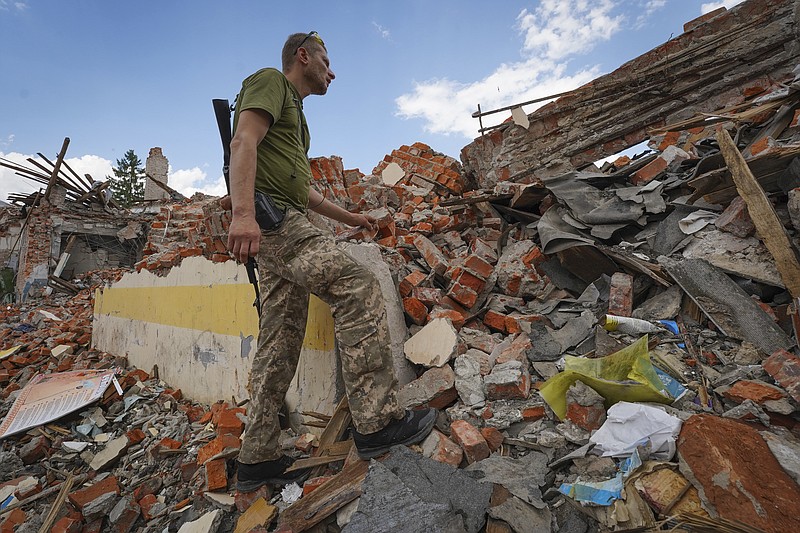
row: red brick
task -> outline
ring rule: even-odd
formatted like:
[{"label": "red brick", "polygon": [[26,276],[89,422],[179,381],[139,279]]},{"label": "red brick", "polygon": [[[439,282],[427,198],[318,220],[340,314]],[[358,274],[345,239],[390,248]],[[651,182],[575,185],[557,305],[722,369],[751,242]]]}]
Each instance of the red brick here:
[{"label": "red brick", "polygon": [[464,263],[464,267],[468,269],[485,280],[490,277],[494,270],[493,265],[477,255],[469,255]]},{"label": "red brick", "polygon": [[688,470],[692,476],[692,483],[704,489],[704,506],[722,518],[736,521],[764,531],[775,532],[800,532],[800,515],[797,511],[800,500],[800,487],[783,469],[757,430],[742,422],[708,414],[691,415],[683,424],[677,442],[677,446],[682,472]]},{"label": "red brick", "polygon": [[511,399],[525,399],[529,396],[530,390],[530,376],[527,366],[527,361],[523,363],[519,363],[515,361],[509,361],[511,362],[503,363],[503,367],[497,368],[501,365],[496,365],[490,374],[484,380],[486,392],[486,398],[490,400]]},{"label": "red brick", "polygon": [[159,504],[157,497],[153,494],[147,494],[137,502],[140,507],[142,514],[145,520],[150,521],[153,517],[152,511],[158,502]]},{"label": "red brick", "polygon": [[448,464],[454,467],[458,468],[463,458],[463,453],[462,448],[436,429],[435,428],[428,437],[421,444],[423,455],[436,461]]},{"label": "red brick", "polygon": [[309,494],[318,488],[332,478],[334,476],[322,476],[309,479],[303,484],[303,497]]},{"label": "red brick", "polygon": [[162,448],[169,449],[178,449],[182,447],[182,443],[176,440],[169,438],[164,437],[155,445]]},{"label": "red brick", "polygon": [[765,137],[753,143],[750,147],[750,151],[753,156],[759,155],[760,154],[765,155],[772,149],[776,147],[776,141],[770,137]]},{"label": "red brick", "polygon": [[133,445],[137,444],[143,441],[147,437],[142,430],[138,428],[134,428],[125,433],[128,439],[130,444]]},{"label": "red brick", "polygon": [[244,408],[235,408],[231,409],[226,409],[221,412],[216,423],[216,431],[218,435],[232,435],[239,437],[244,430],[244,424],[239,415],[244,415],[246,411]]},{"label": "red brick", "polygon": [[241,492],[237,491],[234,497],[236,508],[241,513],[245,512],[254,502],[260,498],[270,501],[271,497],[271,489],[266,485],[265,485],[252,492]]},{"label": "red brick", "polygon": [[429,321],[438,318],[446,318],[450,319],[455,329],[459,330],[463,327],[465,320],[465,314],[455,310],[437,306],[432,309],[428,316]]},{"label": "red brick", "polygon": [[626,273],[616,272],[611,276],[611,282],[608,306],[608,314],[626,317],[632,316],[633,306],[633,276]]},{"label": "red brick", "polygon": [[501,432],[497,429],[493,427],[483,427],[480,431],[487,443],[491,452],[498,450],[503,444],[504,437]]},{"label": "red brick", "polygon": [[198,464],[203,464],[212,457],[220,453],[227,448],[235,448],[237,449],[241,447],[241,443],[238,437],[231,435],[223,435],[214,439],[207,444],[198,449]]},{"label": "red brick", "polygon": [[421,302],[427,307],[431,307],[438,304],[442,299],[442,292],[440,289],[431,287],[415,287],[411,293],[411,297],[415,298]]},{"label": "red brick", "polygon": [[787,396],[781,389],[758,381],[742,380],[737,382],[726,391],[723,396],[738,403],[743,402],[748,399],[758,404],[762,404],[767,401],[774,400],[779,400]]},{"label": "red brick", "polygon": [[546,411],[544,405],[540,406],[533,406],[522,409],[522,416],[524,421],[535,421],[546,417]]},{"label": "red brick", "polygon": [[26,513],[22,509],[18,508],[8,513],[0,524],[0,532],[5,533],[13,533],[14,528],[24,523],[26,519]]},{"label": "red brick", "polygon": [[79,509],[83,509],[85,505],[93,501],[100,496],[112,492],[116,494],[120,494],[120,490],[116,476],[108,476],[102,480],[91,485],[77,490],[69,494],[69,501]]},{"label": "red brick", "polygon": [[226,467],[226,461],[223,457],[219,459],[212,460],[205,462],[206,480],[206,489],[211,492],[227,490],[228,481]]},{"label": "red brick", "polygon": [[462,305],[468,308],[474,306],[477,301],[478,293],[471,288],[464,286],[457,282],[449,289],[448,295]]},{"label": "red brick", "polygon": [[755,226],[749,214],[745,201],[738,195],[716,220],[715,225],[718,229],[732,234],[738,237],[743,238],[749,237],[755,233]]},{"label": "red brick", "polygon": [[666,161],[660,157],[657,158],[636,172],[631,176],[630,181],[635,185],[643,185],[651,181],[665,171],[668,165]]},{"label": "red brick", "polygon": [[399,284],[399,292],[402,297],[406,297],[410,296],[413,289],[421,284],[427,278],[426,274],[419,270],[415,270],[405,277]]},{"label": "red brick", "polygon": [[490,309],[485,314],[483,319],[483,323],[491,329],[497,331],[504,333],[506,332],[506,315],[496,312]]},{"label": "red brick", "polygon": [[778,350],[762,362],[763,367],[789,394],[794,400],[800,402],[800,358],[784,350]]},{"label": "red brick", "polygon": [[451,423],[450,429],[451,431],[451,436],[456,443],[459,444],[464,451],[467,461],[471,464],[489,457],[490,453],[488,444],[478,429],[477,429],[468,422],[463,420],[456,420]]},{"label": "red brick", "polygon": [[527,351],[532,347],[530,337],[526,334],[520,334],[513,338],[513,340],[510,345],[497,354],[494,363],[496,365],[511,361],[517,361],[521,363],[526,367],[528,366]]},{"label": "red brick", "polygon": [[425,324],[428,316],[428,309],[421,301],[413,297],[407,297],[402,299],[403,308],[405,313],[413,323],[420,326]]},{"label": "red brick", "polygon": [[82,525],[81,520],[74,518],[64,516],[55,523],[49,533],[80,533],[82,529]]},{"label": "red brick", "polygon": [[458,283],[463,286],[469,288],[475,292],[480,293],[484,289],[486,285],[486,281],[476,276],[465,270],[461,272],[458,278]]}]

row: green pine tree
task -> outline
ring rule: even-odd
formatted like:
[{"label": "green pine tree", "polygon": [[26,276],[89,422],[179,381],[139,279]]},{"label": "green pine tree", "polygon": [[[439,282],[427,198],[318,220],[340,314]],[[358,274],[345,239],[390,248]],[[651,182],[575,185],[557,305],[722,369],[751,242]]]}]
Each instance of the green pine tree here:
[{"label": "green pine tree", "polygon": [[106,178],[112,180],[110,187],[114,198],[122,207],[130,207],[133,203],[144,199],[145,177],[145,172],[141,161],[133,150],[128,150],[122,159],[116,159],[116,165],[113,169],[114,177],[107,176]]}]

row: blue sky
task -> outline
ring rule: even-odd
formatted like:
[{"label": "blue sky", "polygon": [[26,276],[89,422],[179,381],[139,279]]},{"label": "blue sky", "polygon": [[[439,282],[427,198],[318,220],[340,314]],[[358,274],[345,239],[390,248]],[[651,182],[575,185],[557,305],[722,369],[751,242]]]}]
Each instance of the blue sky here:
[{"label": "blue sky", "polygon": [[[157,1],[117,2],[81,0],[0,0],[0,157],[19,161],[40,152],[53,159],[66,135],[72,139],[67,157],[74,169],[102,180],[125,151],[132,148],[143,161],[151,147],[160,146],[171,164],[170,185],[187,195],[197,190],[221,195],[221,149],[210,101],[218,97],[233,99],[243,78],[263,66],[279,66],[281,46],[289,33],[317,30],[325,41],[336,77],[325,97],[307,97],[305,107],[312,134],[311,156],[341,155],[345,166],[369,173],[386,154],[402,145],[420,141],[453,157],[477,135],[478,121],[469,117],[479,102],[487,110],[575,88],[681,33],[684,23],[716,7],[737,5],[741,0],[557,0],[488,2],[471,0],[249,2],[241,1]],[[0,201],[10,192],[28,192],[40,187],[0,167]]]}]

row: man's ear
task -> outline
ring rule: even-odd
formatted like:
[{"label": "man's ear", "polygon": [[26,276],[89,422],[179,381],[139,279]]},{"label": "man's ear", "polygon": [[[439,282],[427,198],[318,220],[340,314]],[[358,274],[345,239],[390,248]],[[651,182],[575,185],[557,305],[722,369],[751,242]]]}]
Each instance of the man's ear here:
[{"label": "man's ear", "polygon": [[309,64],[309,56],[308,52],[305,47],[300,47],[297,52],[297,59],[305,65]]}]

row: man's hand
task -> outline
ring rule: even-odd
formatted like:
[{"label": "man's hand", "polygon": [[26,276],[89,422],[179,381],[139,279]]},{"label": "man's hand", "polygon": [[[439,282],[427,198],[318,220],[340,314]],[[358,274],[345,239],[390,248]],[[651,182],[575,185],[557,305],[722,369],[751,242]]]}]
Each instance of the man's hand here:
[{"label": "man's hand", "polygon": [[350,225],[363,227],[371,232],[377,230],[377,221],[374,217],[364,214],[352,213],[352,222],[349,222]]},{"label": "man's hand", "polygon": [[234,216],[229,228],[228,244],[228,248],[235,258],[242,263],[246,263],[250,257],[254,257],[258,254],[261,234],[260,228],[254,217],[238,217]]},{"label": "man's hand", "polygon": [[232,210],[232,201],[230,196],[228,195],[227,195],[221,198],[220,198],[219,202],[220,206],[223,210],[230,211]]}]

